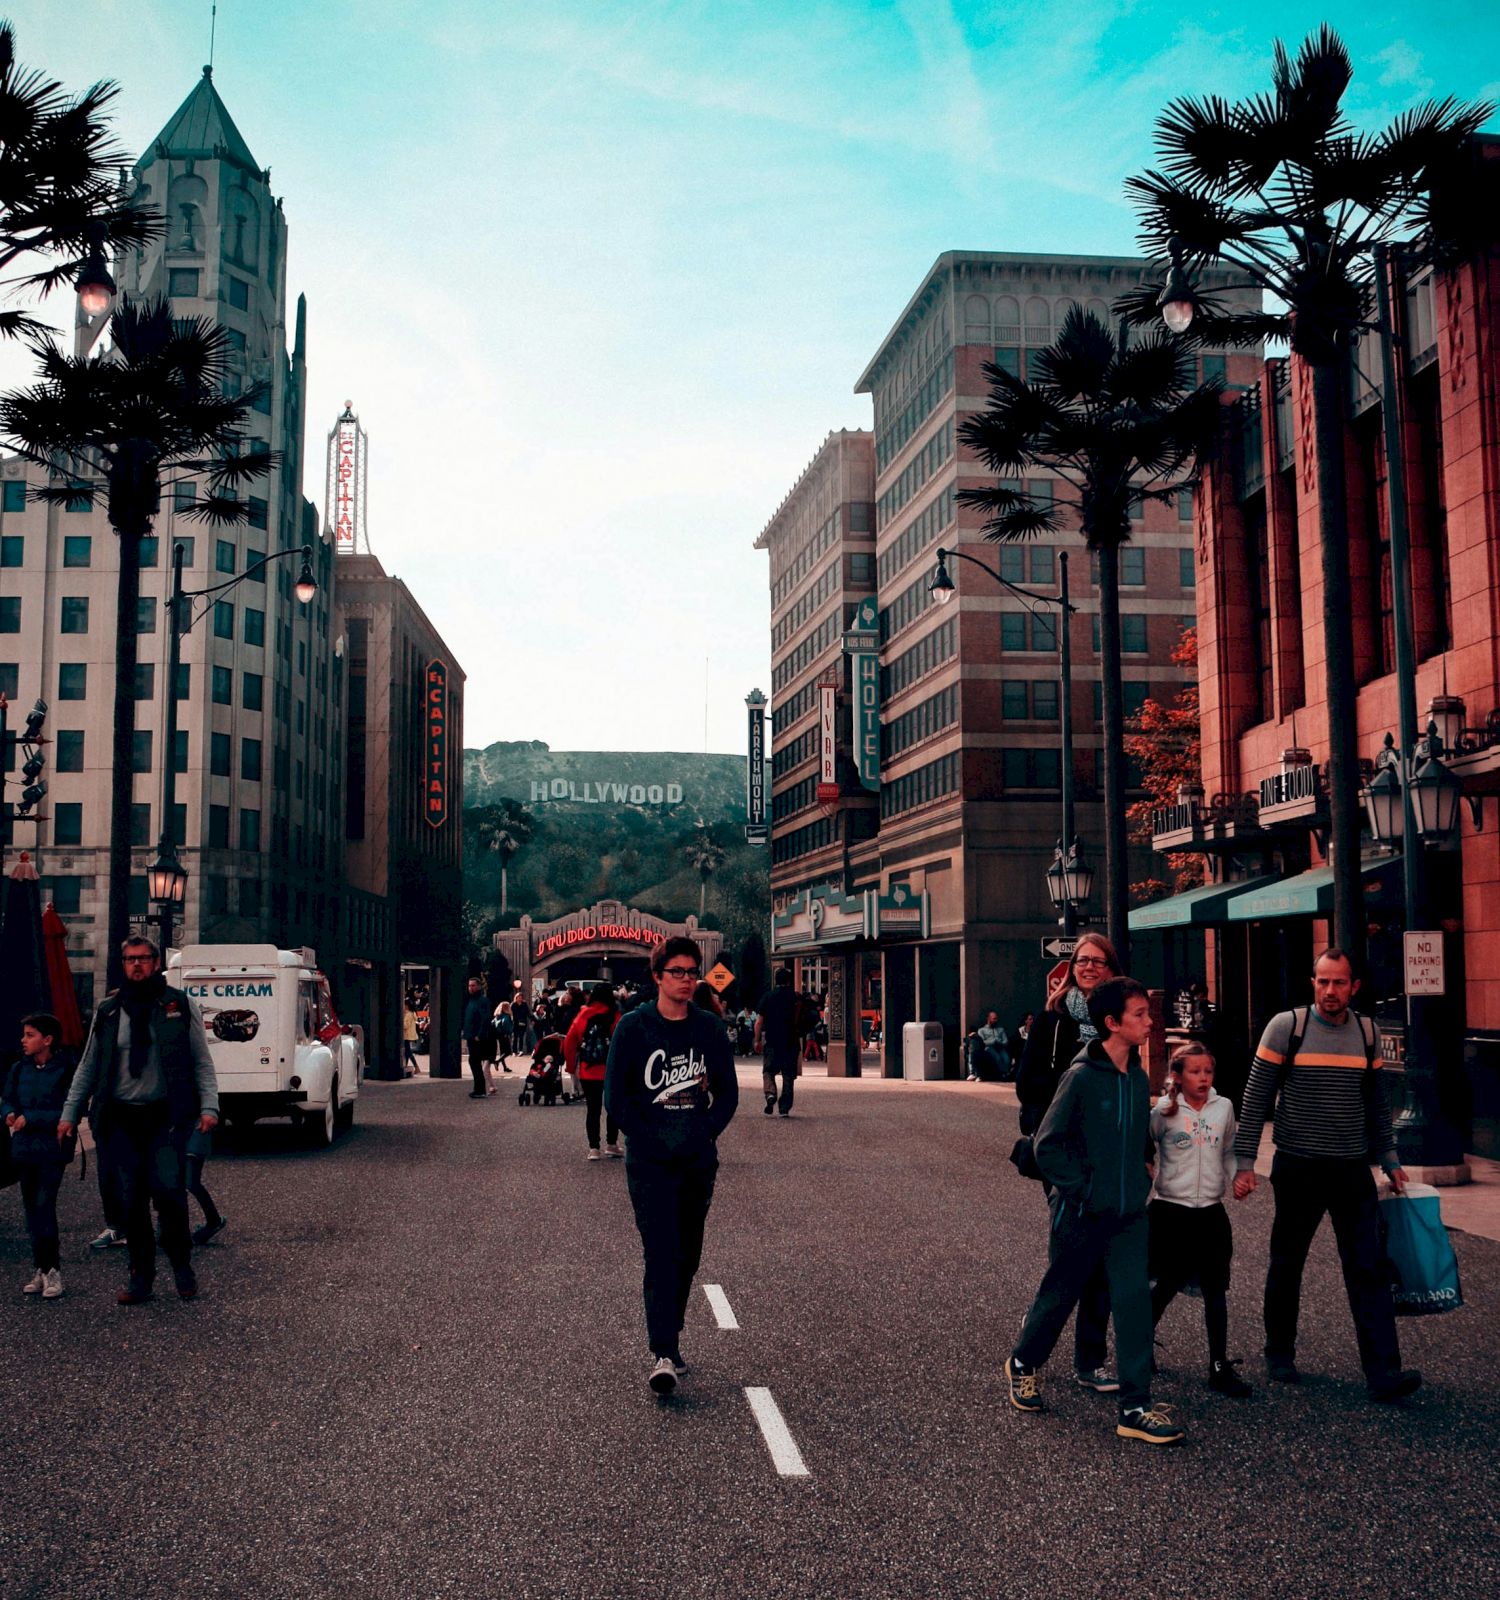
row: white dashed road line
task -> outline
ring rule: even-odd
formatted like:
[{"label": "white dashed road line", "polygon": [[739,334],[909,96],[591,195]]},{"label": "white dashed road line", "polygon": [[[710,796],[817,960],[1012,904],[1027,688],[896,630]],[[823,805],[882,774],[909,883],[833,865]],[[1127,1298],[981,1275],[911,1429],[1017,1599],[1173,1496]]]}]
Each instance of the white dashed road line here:
[{"label": "white dashed road line", "polygon": [[703,1284],[703,1289],[713,1311],[719,1328],[723,1330],[737,1330],[739,1325],[722,1287],[717,1284]]},{"label": "white dashed road line", "polygon": [[784,1420],[769,1390],[762,1387],[747,1387],[744,1391],[777,1470],[781,1476],[810,1476],[808,1470]]}]

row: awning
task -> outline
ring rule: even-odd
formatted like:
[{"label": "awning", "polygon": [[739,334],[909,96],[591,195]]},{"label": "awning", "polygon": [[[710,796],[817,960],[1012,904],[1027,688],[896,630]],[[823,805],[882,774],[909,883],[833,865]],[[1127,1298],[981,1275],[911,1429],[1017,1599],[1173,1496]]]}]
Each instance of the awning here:
[{"label": "awning", "polygon": [[1176,928],[1222,925],[1227,920],[1226,907],[1236,896],[1258,887],[1274,885],[1279,881],[1273,875],[1227,883],[1206,885],[1135,908],[1129,912],[1128,927],[1131,932]]},{"label": "awning", "polygon": [[[1332,913],[1334,897],[1332,867],[1322,866],[1285,879],[1276,880],[1237,894],[1228,904],[1225,915],[1229,921],[1267,920],[1300,916],[1324,916]],[[1396,903],[1400,897],[1401,858],[1397,856],[1375,856],[1364,859],[1362,866],[1366,895],[1374,904]]]}]

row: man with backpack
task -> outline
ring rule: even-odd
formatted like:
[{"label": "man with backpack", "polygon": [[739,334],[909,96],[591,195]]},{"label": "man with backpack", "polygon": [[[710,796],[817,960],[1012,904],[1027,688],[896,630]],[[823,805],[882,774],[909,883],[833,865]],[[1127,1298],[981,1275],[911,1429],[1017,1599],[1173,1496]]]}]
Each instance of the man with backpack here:
[{"label": "man with backpack", "polygon": [[[563,1042],[564,1061],[568,1071],[577,1078],[586,1103],[586,1132],[589,1161],[600,1161],[600,1125],[606,1067],[612,1035],[618,1016],[613,988],[606,982],[599,982],[592,989],[589,1002],[580,1009],[568,1030]],[[605,1153],[611,1158],[621,1158],[617,1124],[611,1114],[605,1121]]]},{"label": "man with backpack", "polygon": [[1378,1161],[1398,1195],[1408,1182],[1399,1162],[1376,1025],[1349,1010],[1360,986],[1346,952],[1330,946],[1316,958],[1313,976],[1315,1005],[1281,1013],[1268,1023],[1252,1064],[1234,1148],[1238,1172],[1234,1182],[1235,1199],[1244,1200],[1259,1186],[1254,1169],[1264,1122],[1274,1109],[1274,1158],[1271,1176],[1275,1207],[1264,1301],[1266,1370],[1274,1381],[1297,1383],[1295,1351],[1302,1275],[1309,1248],[1326,1212],[1332,1220],[1369,1395],[1378,1402],[1396,1401],[1420,1387],[1421,1374],[1401,1368],[1392,1294],[1379,1230],[1377,1193],[1369,1165]]}]

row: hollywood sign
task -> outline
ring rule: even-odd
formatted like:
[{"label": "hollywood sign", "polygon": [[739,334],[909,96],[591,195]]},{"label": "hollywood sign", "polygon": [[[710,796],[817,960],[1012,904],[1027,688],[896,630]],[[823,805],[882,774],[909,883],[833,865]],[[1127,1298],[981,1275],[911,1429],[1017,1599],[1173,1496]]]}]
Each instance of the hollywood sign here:
[{"label": "hollywood sign", "polygon": [[654,946],[663,942],[665,936],[653,930],[624,924],[600,923],[569,929],[541,940],[536,946],[535,959],[539,960],[556,951],[573,946],[607,941],[631,943]]},{"label": "hollywood sign", "polygon": [[530,780],[530,799],[532,803],[556,801],[590,804],[674,805],[683,801],[683,789],[681,783],[654,784],[646,785],[594,780],[577,781],[559,778],[550,780]]}]

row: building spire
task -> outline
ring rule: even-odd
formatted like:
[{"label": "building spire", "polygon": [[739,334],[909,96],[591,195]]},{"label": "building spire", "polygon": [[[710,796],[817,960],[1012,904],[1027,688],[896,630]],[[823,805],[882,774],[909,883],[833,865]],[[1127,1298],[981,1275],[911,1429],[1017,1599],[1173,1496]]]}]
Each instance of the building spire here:
[{"label": "building spire", "polygon": [[212,77],[216,37],[216,19],[217,7],[216,0],[211,5],[211,20],[209,61],[204,70],[204,77],[211,79]]}]

